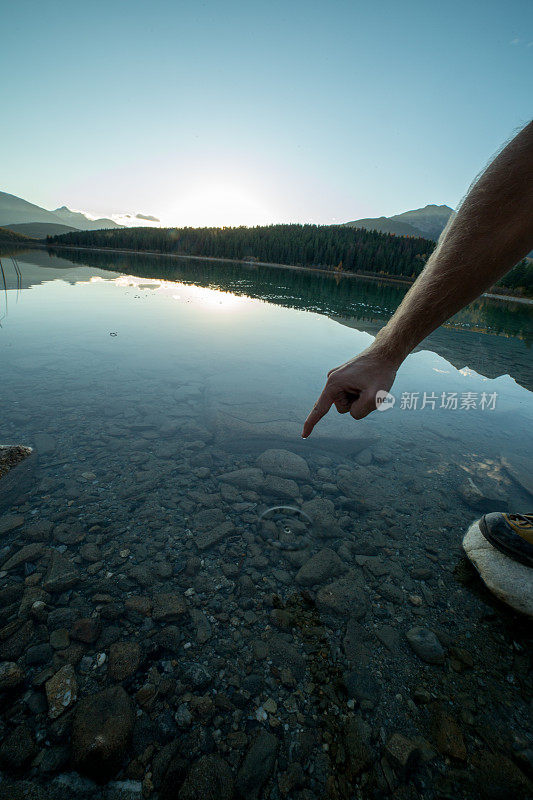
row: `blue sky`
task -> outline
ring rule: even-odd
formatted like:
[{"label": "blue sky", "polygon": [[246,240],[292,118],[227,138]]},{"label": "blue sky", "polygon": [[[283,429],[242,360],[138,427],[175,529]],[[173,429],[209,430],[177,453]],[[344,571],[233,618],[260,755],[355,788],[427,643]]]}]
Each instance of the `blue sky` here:
[{"label": "blue sky", "polygon": [[502,143],[530,118],[533,78],[533,2],[529,0],[454,0],[444,3],[433,0],[322,1],[228,0],[221,2],[123,2],[94,0],[90,3],[23,0],[4,2],[2,51],[2,189],[52,209],[63,204],[97,215],[141,212],[159,217],[166,224],[255,224],[290,221],[329,223],[367,216],[389,215],[434,202],[456,206],[471,181]]}]

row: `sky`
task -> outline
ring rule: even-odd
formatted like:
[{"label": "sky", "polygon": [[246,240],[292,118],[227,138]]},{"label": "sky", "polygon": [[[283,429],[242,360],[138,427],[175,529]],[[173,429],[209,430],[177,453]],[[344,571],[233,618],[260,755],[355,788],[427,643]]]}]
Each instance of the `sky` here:
[{"label": "sky", "polygon": [[3,120],[0,136],[0,189],[50,209],[64,205],[96,216],[153,215],[166,225],[252,225],[279,222],[333,223],[397,213],[431,203],[457,206],[471,182],[499,147],[532,117],[533,75],[533,2],[529,0],[373,0],[305,0],[185,0],[121,1],[1,0],[3,36],[0,58]]}]

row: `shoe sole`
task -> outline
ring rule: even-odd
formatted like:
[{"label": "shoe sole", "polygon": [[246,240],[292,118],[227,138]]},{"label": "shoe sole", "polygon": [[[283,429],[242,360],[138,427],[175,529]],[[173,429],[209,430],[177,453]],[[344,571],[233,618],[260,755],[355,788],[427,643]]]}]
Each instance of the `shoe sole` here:
[{"label": "shoe sole", "polygon": [[484,536],[494,547],[505,555],[522,564],[529,567],[533,567],[533,559],[521,553],[517,553],[511,548],[503,544],[490,533],[485,522],[484,518],[479,520],[479,526],[481,531]]}]

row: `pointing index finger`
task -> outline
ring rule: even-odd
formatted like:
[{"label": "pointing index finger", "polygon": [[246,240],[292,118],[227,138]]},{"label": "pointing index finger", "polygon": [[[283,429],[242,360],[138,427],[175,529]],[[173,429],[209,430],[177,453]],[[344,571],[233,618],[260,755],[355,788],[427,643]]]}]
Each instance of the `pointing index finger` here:
[{"label": "pointing index finger", "polygon": [[327,414],[333,403],[333,399],[331,399],[326,389],[324,389],[307,418],[304,424],[302,434],[302,438],[307,438],[311,433],[315,425]]}]

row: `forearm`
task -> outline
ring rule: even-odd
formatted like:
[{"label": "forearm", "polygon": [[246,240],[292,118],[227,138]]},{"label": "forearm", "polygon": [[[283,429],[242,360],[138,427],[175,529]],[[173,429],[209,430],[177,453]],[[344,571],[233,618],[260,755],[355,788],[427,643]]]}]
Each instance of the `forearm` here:
[{"label": "forearm", "polygon": [[491,286],[533,248],[533,122],[527,126],[504,148],[469,192],[456,217],[441,239],[423,271],[389,322],[378,334],[373,348],[397,366],[428,335],[440,325]]}]

